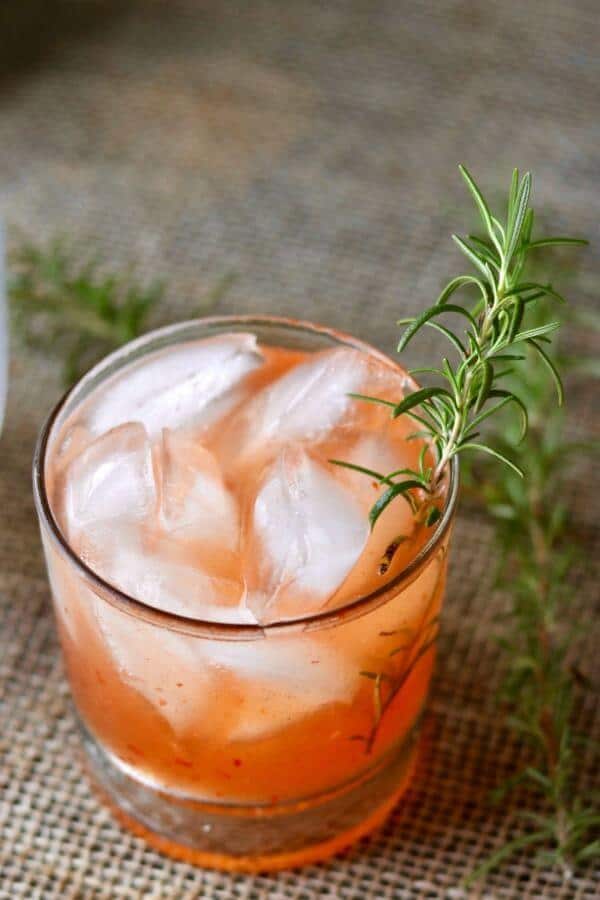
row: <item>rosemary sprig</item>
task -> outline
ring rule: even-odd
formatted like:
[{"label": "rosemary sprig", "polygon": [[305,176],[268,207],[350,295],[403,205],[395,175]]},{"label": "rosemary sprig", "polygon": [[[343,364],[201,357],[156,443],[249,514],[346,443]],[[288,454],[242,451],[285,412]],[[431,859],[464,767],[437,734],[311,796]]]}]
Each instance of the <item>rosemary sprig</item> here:
[{"label": "rosemary sprig", "polygon": [[[63,370],[64,383],[67,387],[102,356],[141,334],[148,327],[163,296],[163,283],[156,281],[146,285],[140,284],[127,272],[103,273],[99,262],[94,258],[85,258],[77,246],[62,239],[55,239],[47,246],[39,246],[28,240],[18,242],[10,255],[10,273],[9,294],[14,323],[29,346],[61,357],[64,361]],[[234,280],[234,273],[225,273],[201,300],[196,309],[205,313],[216,304]]]},{"label": "rosemary sprig", "polygon": [[[416,421],[433,454],[433,464],[429,463],[427,452],[422,452],[418,468],[384,474],[332,459],[334,464],[353,468],[387,486],[369,512],[372,528],[387,506],[398,497],[403,497],[420,520],[431,526],[440,516],[441,490],[448,464],[458,454],[474,450],[493,456],[520,475],[522,470],[509,454],[483,441],[479,434],[482,423],[509,404],[514,405],[521,416],[521,440],[528,428],[528,409],[522,399],[505,385],[506,376],[520,365],[528,349],[538,355],[554,379],[559,405],[563,403],[563,388],[560,375],[546,347],[561,322],[552,319],[533,326],[526,324],[531,312],[546,297],[562,303],[563,298],[551,285],[524,279],[523,272],[529,252],[549,246],[586,244],[584,240],[561,237],[532,238],[534,214],[529,205],[532,178],[528,172],[520,179],[518,170],[514,170],[509,192],[506,215],[503,222],[492,213],[481,191],[465,167],[460,166],[461,173],[473,197],[485,230],[485,238],[453,236],[455,243],[474,266],[474,273],[456,276],[445,286],[434,305],[418,316],[400,320],[406,328],[397,347],[400,353],[423,327],[431,327],[445,335],[458,359],[454,364],[445,356],[440,367],[427,367],[415,371],[435,376],[439,383],[418,389],[396,404],[376,397],[354,395],[357,399],[389,407],[392,419],[406,414]],[[465,333],[460,335],[441,320],[449,314],[466,321]],[[469,308],[456,300],[467,292],[476,294],[476,303]]]},{"label": "rosemary sprig", "polygon": [[[579,628],[568,623],[573,592],[569,579],[575,560],[580,556],[566,499],[568,461],[589,447],[566,439],[562,414],[549,406],[545,384],[536,368],[528,365],[526,387],[531,426],[527,437],[516,451],[519,464],[526,470],[527,477],[522,481],[510,471],[490,474],[486,466],[467,469],[468,485],[493,518],[499,562],[497,584],[511,600],[501,644],[506,658],[506,673],[499,697],[508,711],[507,723],[531,750],[530,764],[494,792],[498,800],[521,784],[546,806],[541,815],[536,809],[522,808],[519,813],[527,830],[508,842],[481,864],[468,879],[469,884],[481,878],[524,847],[535,847],[537,864],[557,867],[568,880],[580,865],[600,857],[600,809],[597,801],[577,795],[575,780],[579,748],[584,740],[571,729],[577,689],[589,682],[573,661],[573,640]],[[496,430],[488,439],[503,451],[510,442],[510,437]]]},{"label": "rosemary sprig", "polygon": [[[437,643],[439,628],[439,617],[435,616],[421,625],[407,643],[398,645],[388,653],[385,668],[379,671],[361,671],[359,675],[373,682],[373,704],[374,710],[373,723],[367,735],[352,735],[353,740],[364,740],[366,754],[371,753],[378,735],[383,717],[405,685],[418,663]],[[403,661],[400,670],[395,672],[394,658],[402,654]]]},{"label": "rosemary sprig", "polygon": [[150,313],[162,296],[163,288],[158,282],[146,287],[138,284],[127,276],[101,273],[96,259],[82,260],[79,251],[62,240],[58,238],[45,248],[28,241],[19,244],[10,256],[11,277],[9,291],[14,322],[29,346],[60,354],[64,359],[63,377],[67,385],[73,382],[98,358],[140,334],[146,325]]}]

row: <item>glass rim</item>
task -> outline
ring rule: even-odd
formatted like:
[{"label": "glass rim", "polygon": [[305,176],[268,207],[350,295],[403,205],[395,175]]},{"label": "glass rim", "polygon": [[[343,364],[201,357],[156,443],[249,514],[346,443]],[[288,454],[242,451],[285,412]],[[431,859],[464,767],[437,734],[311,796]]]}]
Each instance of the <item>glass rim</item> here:
[{"label": "glass rim", "polygon": [[430,537],[406,566],[389,580],[368,593],[354,598],[335,608],[291,619],[265,624],[235,623],[203,620],[159,609],[119,589],[89,567],[73,549],[53,513],[46,488],[45,469],[49,442],[56,420],[74,393],[114,361],[161,338],[170,337],[195,326],[219,327],[236,326],[276,327],[323,336],[337,343],[353,347],[392,366],[414,381],[396,361],[368,343],[340,330],[303,320],[269,315],[237,315],[233,314],[189,319],[149,331],[105,356],[81,377],[62,395],[45,420],[37,438],[33,461],[33,482],[35,506],[40,523],[45,526],[62,555],[71,563],[96,595],[133,616],[156,625],[186,634],[229,640],[249,640],[286,632],[318,630],[339,624],[343,620],[355,618],[385,603],[389,592],[410,584],[447,534],[453,518],[458,494],[459,474],[458,460],[455,456],[449,464],[449,488],[443,512]]}]

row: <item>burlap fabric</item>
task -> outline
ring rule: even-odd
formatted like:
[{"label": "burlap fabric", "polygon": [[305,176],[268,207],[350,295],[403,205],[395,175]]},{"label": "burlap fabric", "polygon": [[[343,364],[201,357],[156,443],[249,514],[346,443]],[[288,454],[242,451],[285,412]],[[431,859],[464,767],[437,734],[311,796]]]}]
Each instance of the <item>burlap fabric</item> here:
[{"label": "burlap fabric", "polygon": [[[492,193],[499,196],[513,163],[535,170],[536,205],[562,230],[598,237],[600,36],[597,0],[487,3],[329,2],[125,2],[3,4],[31,8],[10,34],[11,64],[0,82],[1,215],[39,240],[63,231],[96,248],[114,268],[135,261],[143,277],[166,276],[168,297],[156,317],[164,321],[202,309],[203,298],[224,274],[234,271],[238,278],[216,307],[218,312],[273,312],[311,318],[340,326],[392,351],[397,316],[430,300],[444,276],[457,270],[449,233],[463,225],[468,204],[454,164],[466,160]],[[503,601],[491,588],[491,531],[483,519],[463,508],[457,527],[436,683],[431,701],[427,744],[413,788],[383,831],[329,864],[270,877],[228,876],[171,862],[119,828],[89,791],[77,758],[78,741],[60,661],[30,491],[30,462],[36,431],[60,390],[58,365],[14,347],[8,420],[1,443],[0,506],[0,899],[195,898],[301,900],[312,898],[460,898],[462,877],[518,828],[518,799],[495,809],[485,801],[489,790],[527,758],[523,748],[503,724],[493,700],[502,660],[493,638]],[[600,884],[589,869],[567,885],[521,856],[487,879],[482,897],[597,898]],[[599,550],[593,471],[577,472],[572,495],[588,565],[576,574],[576,615],[585,623],[593,620]],[[579,304],[597,302],[591,273],[597,270],[597,240],[571,290]],[[573,430],[588,435],[593,429],[593,390],[584,388],[571,402]],[[599,785],[591,749],[582,747],[577,767],[584,793]],[[591,690],[581,702],[578,725],[589,733],[598,732],[598,713]],[[595,633],[586,627],[580,646],[583,669],[593,675]],[[575,329],[572,348],[594,350],[593,338]]]}]

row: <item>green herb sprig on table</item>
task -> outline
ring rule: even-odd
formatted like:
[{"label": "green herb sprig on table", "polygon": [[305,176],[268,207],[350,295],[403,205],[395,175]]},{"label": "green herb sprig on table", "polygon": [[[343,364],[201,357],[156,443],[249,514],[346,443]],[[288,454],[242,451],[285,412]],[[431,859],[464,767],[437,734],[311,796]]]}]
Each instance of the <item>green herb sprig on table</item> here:
[{"label": "green herb sprig on table", "polygon": [[[567,503],[569,463],[592,450],[587,444],[568,440],[562,413],[549,403],[545,380],[531,360],[524,385],[531,426],[524,441],[512,452],[527,475],[523,480],[510,471],[492,471],[481,462],[466,468],[466,489],[493,519],[498,566],[497,585],[510,601],[500,642],[504,654],[505,674],[499,698],[507,713],[506,724],[524,741],[530,752],[530,764],[495,791],[497,801],[520,786],[528,789],[518,814],[525,828],[482,863],[467,880],[470,885],[522,849],[535,847],[537,864],[558,868],[567,880],[582,865],[600,857],[600,810],[598,799],[577,794],[575,775],[584,739],[573,732],[572,723],[577,692],[590,686],[573,657],[573,645],[581,626],[572,624],[570,612],[576,594],[570,578],[574,564],[582,561],[578,535]],[[513,442],[510,424],[487,435],[493,446],[506,453]],[[534,811],[526,806],[532,791],[537,802]]]},{"label": "green herb sprig on table", "polygon": [[[465,239],[453,234],[453,239],[475,268],[473,273],[456,276],[446,285],[434,305],[418,316],[400,320],[406,328],[397,347],[400,353],[423,327],[435,328],[448,340],[457,359],[454,364],[445,356],[440,367],[426,367],[412,370],[412,374],[433,375],[440,383],[418,389],[397,403],[359,394],[353,395],[356,399],[389,407],[392,419],[407,414],[418,424],[417,435],[426,439],[418,469],[407,468],[389,473],[381,473],[339,460],[330,460],[335,464],[356,470],[387,487],[369,511],[372,528],[389,504],[402,496],[420,520],[431,526],[441,515],[441,489],[449,461],[469,450],[476,450],[493,456],[522,476],[522,471],[510,456],[485,442],[480,433],[483,422],[509,404],[516,406],[521,417],[521,438],[527,432],[528,408],[519,395],[505,386],[506,377],[524,360],[527,350],[538,355],[554,379],[559,405],[563,403],[563,387],[559,373],[546,347],[560,322],[555,319],[531,326],[526,323],[531,312],[545,297],[564,302],[551,285],[525,279],[523,273],[530,252],[549,246],[586,244],[584,240],[562,237],[532,238],[534,214],[530,206],[531,176],[527,172],[521,179],[517,169],[513,173],[504,221],[493,215],[482,193],[467,170],[461,165],[460,171],[473,197],[485,230],[484,239],[471,235]],[[465,333],[459,334],[448,325],[447,314],[466,320]],[[428,461],[427,446],[434,455],[433,465]]]},{"label": "green herb sprig on table", "polygon": [[59,353],[64,359],[63,377],[66,385],[71,384],[98,358],[137,336],[146,327],[149,315],[162,296],[163,289],[159,282],[143,287],[127,276],[102,273],[96,260],[84,260],[75,247],[57,239],[45,248],[28,241],[20,244],[10,256],[12,278],[9,284],[9,294],[16,326],[30,346]]},{"label": "green herb sprig on table", "polygon": [[[564,399],[563,383],[550,348],[550,335],[560,327],[560,319],[547,317],[548,301],[565,302],[549,283],[525,279],[523,273],[530,251],[557,245],[582,245],[586,241],[562,237],[532,238],[534,213],[529,206],[531,178],[513,173],[504,223],[495,217],[467,169],[460,170],[476,203],[485,231],[484,236],[453,237],[476,271],[450,280],[435,304],[418,317],[400,320],[406,327],[397,350],[402,351],[423,326],[434,328],[451,343],[457,363],[443,357],[442,366],[412,370],[412,374],[433,375],[439,383],[416,390],[396,404],[372,396],[354,395],[357,399],[389,407],[393,418],[406,414],[417,423],[415,435],[424,439],[434,458],[430,464],[426,448],[421,454],[419,468],[381,473],[336,459],[331,462],[360,472],[387,487],[369,512],[372,528],[390,503],[403,496],[418,520],[430,526],[441,516],[441,490],[448,462],[466,450],[478,450],[506,465],[487,482],[484,493],[487,506],[498,522],[497,537],[509,565],[503,568],[502,586],[511,593],[511,628],[504,644],[508,668],[502,695],[512,710],[508,722],[533,749],[535,761],[501,789],[505,792],[523,781],[544,797],[547,812],[521,811],[530,828],[503,846],[472,874],[469,883],[481,878],[520,849],[537,847],[537,862],[559,867],[568,878],[576,866],[600,854],[600,840],[596,837],[600,813],[573,793],[577,740],[571,729],[576,672],[567,663],[573,635],[558,628],[569,599],[568,575],[574,552],[568,541],[568,517],[559,497],[566,459],[576,448],[563,440],[556,406],[554,419],[548,410],[546,379],[531,382],[532,359],[551,373],[560,407]],[[490,418],[512,403],[520,414],[519,433],[508,439],[488,430]],[[374,680],[375,732],[383,709],[381,691],[387,673],[362,673]],[[447,314],[467,320],[464,335],[448,326]],[[468,290],[477,294],[468,307],[455,301]]]},{"label": "green herb sprig on table", "polygon": [[[148,328],[164,294],[164,285],[157,281],[144,285],[135,280],[130,273],[105,273],[96,258],[86,259],[79,247],[62,239],[55,239],[47,246],[37,245],[28,240],[19,242],[10,256],[11,279],[8,287],[14,321],[19,332],[30,346],[64,358],[63,377],[65,386],[69,386],[102,356],[138,336]],[[204,314],[218,301],[234,279],[233,273],[226,273],[199,303],[198,307]]]}]

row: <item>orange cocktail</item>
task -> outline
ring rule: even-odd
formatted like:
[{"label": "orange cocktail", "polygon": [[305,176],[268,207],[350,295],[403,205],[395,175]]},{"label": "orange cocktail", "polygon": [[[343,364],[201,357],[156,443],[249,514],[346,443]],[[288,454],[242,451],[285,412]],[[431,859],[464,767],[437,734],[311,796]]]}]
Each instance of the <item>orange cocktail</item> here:
[{"label": "orange cocktail", "polygon": [[383,487],[361,473],[331,464],[333,457],[381,472],[415,466],[423,447],[408,416],[392,421],[385,409],[350,397],[355,392],[397,401],[414,385],[405,371],[365,344],[315,326],[272,319],[223,319],[185,323],[145,337],[105,360],[74,388],[53,414],[41,438],[36,465],[36,495],[61,641],[94,779],[124,820],[163,849],[201,862],[239,869],[275,868],[324,856],[376,825],[406,785],[414,757],[415,737],[431,674],[445,579],[447,541],[456,485],[451,477],[445,514],[433,528],[416,520],[408,503],[390,504],[371,532],[367,514]]}]

